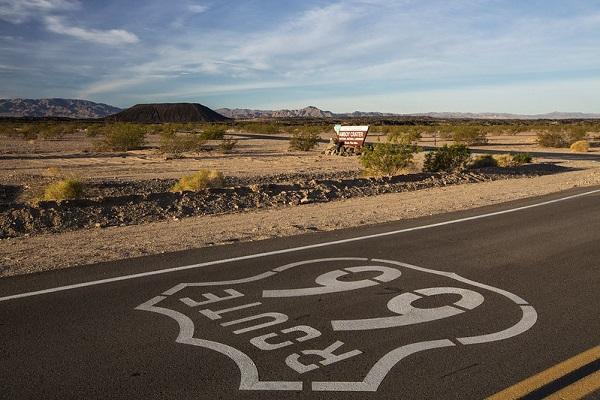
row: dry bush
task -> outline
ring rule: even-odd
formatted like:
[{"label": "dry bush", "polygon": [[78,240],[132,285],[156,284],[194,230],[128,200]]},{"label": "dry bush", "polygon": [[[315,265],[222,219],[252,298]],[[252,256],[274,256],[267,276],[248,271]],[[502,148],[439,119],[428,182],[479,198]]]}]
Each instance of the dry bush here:
[{"label": "dry bush", "polygon": [[509,154],[497,154],[499,155],[494,155],[493,157],[499,167],[503,168],[514,167],[519,165],[519,163],[515,161],[513,155]]},{"label": "dry bush", "polygon": [[171,189],[172,192],[195,191],[205,188],[223,187],[224,181],[224,177],[220,171],[203,169],[193,174],[182,177]]},{"label": "dry bush", "polygon": [[47,201],[54,200],[58,200],[75,199],[83,196],[84,192],[84,186],[83,182],[75,178],[69,178],[51,184],[46,187],[43,194],[42,199]]},{"label": "dry bush", "polygon": [[489,155],[481,155],[472,159],[469,164],[469,168],[477,169],[482,168],[486,168],[499,166],[497,161],[493,156]]},{"label": "dry bush", "polygon": [[511,156],[513,157],[513,161],[519,165],[525,164],[527,163],[531,163],[533,158],[529,153],[518,153]]},{"label": "dry bush", "polygon": [[584,140],[580,140],[575,142],[570,145],[570,151],[575,152],[588,152],[590,147],[590,145],[588,141]]},{"label": "dry bush", "polygon": [[227,153],[233,150],[233,148],[237,145],[238,141],[230,138],[224,138],[223,140],[219,142],[219,148],[222,152]]}]

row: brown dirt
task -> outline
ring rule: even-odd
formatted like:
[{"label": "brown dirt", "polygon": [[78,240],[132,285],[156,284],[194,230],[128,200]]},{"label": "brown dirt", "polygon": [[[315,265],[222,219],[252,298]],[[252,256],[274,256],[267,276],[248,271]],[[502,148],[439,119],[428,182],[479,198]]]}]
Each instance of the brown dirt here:
[{"label": "brown dirt", "polygon": [[[574,169],[569,172],[533,178],[520,178],[421,190],[413,192],[387,194],[322,203],[221,215],[201,216],[129,226],[91,229],[0,240],[0,277],[60,268],[239,241],[255,240],[296,234],[318,230],[330,230],[416,217],[476,207],[545,194],[578,186],[600,185],[600,167],[596,161],[563,161],[560,165]],[[319,150],[307,153],[287,151],[288,142],[278,140],[242,139],[232,155],[215,152],[186,155],[186,158],[169,160],[152,148],[121,155],[91,154],[92,142],[88,137],[74,135],[62,140],[28,142],[18,139],[0,137],[0,183],[27,186],[22,198],[34,195],[44,183],[59,176],[77,176],[92,182],[173,179],[202,168],[218,169],[226,175],[240,179],[252,179],[277,175],[345,174],[358,175],[360,171],[359,159],[352,157],[323,156]],[[534,136],[491,137],[491,144],[484,147],[511,151],[549,151],[534,144]],[[156,144],[158,137],[150,137],[150,145]],[[427,137],[423,144],[431,144]]]},{"label": "brown dirt", "polygon": [[180,220],[172,220],[132,226],[86,230],[57,234],[0,240],[0,276],[7,276],[166,252],[209,246],[237,241],[247,241],[292,235],[318,230],[325,231],[416,217],[466,209],[555,192],[575,187],[600,185],[600,167],[583,162],[568,162],[564,164],[580,170],[555,175],[532,178],[524,178],[478,183],[351,199],[319,204],[311,204],[281,209],[254,211],[238,214],[193,217]]}]

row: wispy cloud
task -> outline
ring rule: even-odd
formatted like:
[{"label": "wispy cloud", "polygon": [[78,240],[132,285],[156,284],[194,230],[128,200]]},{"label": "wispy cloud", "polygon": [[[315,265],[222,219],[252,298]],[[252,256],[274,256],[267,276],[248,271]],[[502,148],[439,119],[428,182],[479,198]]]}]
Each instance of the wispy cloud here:
[{"label": "wispy cloud", "polygon": [[74,0],[0,0],[0,19],[13,23],[21,23],[39,15],[52,12],[76,9],[80,5],[78,1]]},{"label": "wispy cloud", "polygon": [[191,12],[197,14],[202,13],[208,10],[209,7],[205,5],[201,4],[190,4],[187,8],[189,12]]},{"label": "wispy cloud", "polygon": [[67,25],[61,17],[53,16],[46,16],[44,19],[47,29],[54,33],[70,36],[81,40],[108,45],[116,45],[137,43],[139,39],[136,35],[125,30],[117,29],[104,30],[88,29],[80,27]]}]

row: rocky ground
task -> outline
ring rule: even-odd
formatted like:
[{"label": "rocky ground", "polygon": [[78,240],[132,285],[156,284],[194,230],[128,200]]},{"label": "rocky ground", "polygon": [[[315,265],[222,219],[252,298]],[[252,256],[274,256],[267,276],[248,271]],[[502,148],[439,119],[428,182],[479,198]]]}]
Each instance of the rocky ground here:
[{"label": "rocky ground", "polygon": [[[195,192],[174,193],[167,190],[175,183],[170,180],[152,180],[137,182],[104,182],[90,186],[89,190],[98,196],[85,199],[62,201],[42,201],[36,204],[14,203],[0,205],[0,238],[14,237],[28,234],[55,233],[84,228],[104,228],[110,226],[121,226],[152,222],[169,218],[176,219],[199,215],[211,215],[274,207],[294,206],[311,203],[322,203],[350,198],[418,190],[443,186],[488,181],[518,177],[537,176],[563,172],[569,169],[551,164],[532,164],[514,168],[489,168],[458,173],[443,174],[417,173],[377,179],[368,178],[318,179],[297,176],[259,177],[241,179],[229,178],[230,187],[205,189]],[[252,184],[232,186],[243,182]],[[277,178],[285,180],[274,184]]]},{"label": "rocky ground", "polygon": [[[242,138],[237,149],[229,154],[213,152],[170,159],[150,148],[125,154],[96,154],[88,152],[89,140],[73,137],[62,141],[6,143],[0,158],[0,236],[0,275],[12,275],[185,249],[323,230],[329,230],[415,217],[480,206],[525,197],[540,195],[577,186],[600,185],[600,170],[597,161],[549,158],[535,158],[534,164],[515,169],[489,169],[449,175],[418,174],[422,155],[418,156],[415,168],[407,175],[381,180],[363,178],[357,157],[326,156],[317,151],[306,153],[287,151],[287,141],[258,138]],[[31,201],[46,184],[65,176],[75,176],[87,182],[86,197],[76,201],[35,203]],[[194,193],[172,193],[168,190],[179,177],[202,168],[218,169],[227,177],[225,188],[204,190]],[[505,144],[505,150],[537,151],[529,137],[513,138],[513,145]],[[486,148],[504,148],[498,138],[495,143]],[[27,152],[34,145],[35,151]]]}]

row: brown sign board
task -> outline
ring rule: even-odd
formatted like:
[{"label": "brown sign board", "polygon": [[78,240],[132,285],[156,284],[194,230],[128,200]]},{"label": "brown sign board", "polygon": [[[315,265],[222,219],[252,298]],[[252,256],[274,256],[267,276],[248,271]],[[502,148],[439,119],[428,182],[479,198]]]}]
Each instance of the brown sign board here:
[{"label": "brown sign board", "polygon": [[345,146],[363,147],[369,130],[369,126],[339,126],[338,124],[335,128],[337,134],[337,138],[339,142],[343,142]]}]

